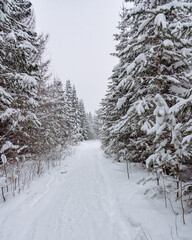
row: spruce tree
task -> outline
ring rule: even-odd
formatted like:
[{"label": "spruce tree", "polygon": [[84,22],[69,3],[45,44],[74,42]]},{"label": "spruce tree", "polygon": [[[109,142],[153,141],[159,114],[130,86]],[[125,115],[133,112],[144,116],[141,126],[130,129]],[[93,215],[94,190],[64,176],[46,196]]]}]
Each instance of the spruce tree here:
[{"label": "spruce tree", "polygon": [[47,109],[46,116],[47,114],[46,121],[46,127],[45,131],[47,132],[47,136],[48,146],[55,147],[58,145],[60,145],[63,147],[67,145],[70,137],[70,123],[68,122],[66,101],[62,82],[58,79],[54,79],[54,81],[48,88],[48,100],[49,98]]},{"label": "spruce tree", "polygon": [[81,100],[80,99],[79,104],[78,108],[79,106],[80,120],[80,131],[82,138],[82,140],[87,140],[90,138],[88,137],[89,129],[88,122],[86,114],[83,100]]},{"label": "spruce tree", "polygon": [[101,116],[103,129],[102,140],[106,153],[111,154],[117,155],[117,159],[119,159],[120,150],[124,151],[129,142],[130,150],[130,156],[134,161],[139,159],[136,154],[140,146],[137,147],[134,137],[138,128],[137,128],[135,123],[130,121],[126,121],[126,115],[132,101],[133,93],[128,89],[132,86],[127,76],[127,68],[129,64],[131,64],[135,56],[135,51],[127,52],[128,46],[128,42],[131,37],[131,33],[130,28],[133,24],[131,20],[128,22],[125,18],[127,14],[128,10],[124,7],[122,8],[121,21],[118,27],[120,33],[115,35],[115,40],[119,42],[116,47],[116,53],[113,55],[119,58],[119,63],[113,70],[113,74],[111,78],[108,87],[108,91],[106,97],[102,103],[102,107]]},{"label": "spruce tree", "polygon": [[[37,83],[38,79],[37,74],[38,68],[37,64],[31,62],[32,56],[37,53],[37,45],[36,38],[37,34],[25,25],[25,19],[28,19],[31,14],[31,4],[28,0],[18,1],[15,0],[11,1],[4,0],[6,1],[0,1],[0,47],[0,86],[2,98],[0,108],[0,114],[1,142],[0,148],[9,141],[12,144],[22,147],[26,146],[30,150],[33,144],[33,140],[32,137],[34,130],[40,126],[40,124],[35,114],[35,110],[37,106]],[[10,148],[9,154],[13,156],[11,149]]]},{"label": "spruce tree", "polygon": [[78,133],[77,126],[77,105],[78,100],[77,99],[75,87],[74,89],[71,85],[71,84],[70,80],[67,80],[66,83],[65,90],[65,94],[68,114],[68,118],[70,127],[70,131],[71,141],[73,143],[77,143],[78,141],[78,136],[77,131]]},{"label": "spruce tree", "polygon": [[191,27],[191,4],[187,1],[181,1],[177,4],[173,1],[151,1],[139,0],[134,2],[135,6],[131,9],[127,11],[122,20],[122,23],[125,27],[117,38],[120,42],[117,46],[117,55],[119,59],[119,64],[114,70],[115,75],[111,78],[111,82],[108,93],[102,104],[103,136],[105,146],[109,146],[110,151],[118,155],[122,150],[130,161],[147,161],[147,166],[174,169],[174,166],[181,162],[182,156],[186,155],[182,149],[181,143],[182,135],[180,130],[187,120],[189,115],[183,112],[181,116],[172,111],[177,104],[182,99],[187,99],[191,85]]}]

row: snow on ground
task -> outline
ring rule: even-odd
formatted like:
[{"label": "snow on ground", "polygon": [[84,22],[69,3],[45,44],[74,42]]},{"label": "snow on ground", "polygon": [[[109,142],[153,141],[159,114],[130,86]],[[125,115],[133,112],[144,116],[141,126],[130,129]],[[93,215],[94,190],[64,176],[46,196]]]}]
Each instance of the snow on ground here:
[{"label": "snow on ground", "polygon": [[184,240],[188,240],[192,239],[192,218],[189,214],[186,218],[188,223],[184,226],[180,215],[176,219],[170,208],[165,209],[163,199],[152,199],[147,195],[143,194],[147,186],[135,183],[143,177],[143,171],[137,167],[137,172],[133,167],[131,170],[131,178],[128,182],[124,164],[116,163],[112,163],[112,159],[105,158],[100,148],[100,143],[96,141],[89,142],[85,142],[78,146],[74,155],[68,157],[61,165],[52,170],[43,177],[34,181],[27,190],[19,195],[14,199],[10,199],[5,203],[0,204],[0,239],[3,240],[106,240],[138,240],[142,239],[163,240],[175,239]]}]

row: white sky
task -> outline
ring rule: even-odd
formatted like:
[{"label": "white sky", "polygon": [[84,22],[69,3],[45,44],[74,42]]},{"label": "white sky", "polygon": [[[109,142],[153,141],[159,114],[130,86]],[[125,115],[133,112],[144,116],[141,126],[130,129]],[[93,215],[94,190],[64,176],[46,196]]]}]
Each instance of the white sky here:
[{"label": "white sky", "polygon": [[48,47],[48,53],[51,59],[51,70],[54,76],[59,77],[64,83],[68,78],[76,87],[78,97],[84,100],[86,111],[94,112],[99,106],[100,101],[105,95],[108,79],[111,75],[114,65],[117,64],[117,59],[111,56],[110,53],[114,52],[116,43],[112,34],[117,33],[117,27],[119,19],[119,14],[122,4],[122,0],[38,0],[31,0],[35,9],[37,31],[40,32],[48,33],[50,36]]}]

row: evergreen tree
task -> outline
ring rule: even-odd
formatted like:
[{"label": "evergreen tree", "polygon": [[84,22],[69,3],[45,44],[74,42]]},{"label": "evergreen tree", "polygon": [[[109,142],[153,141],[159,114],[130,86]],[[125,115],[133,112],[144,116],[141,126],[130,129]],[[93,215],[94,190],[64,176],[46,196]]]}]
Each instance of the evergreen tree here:
[{"label": "evergreen tree", "polygon": [[47,132],[47,136],[48,146],[55,147],[58,145],[65,146],[67,145],[70,137],[70,124],[68,121],[66,105],[66,101],[63,88],[62,82],[58,79],[54,79],[54,81],[48,88],[48,105],[46,109],[47,111],[46,123],[46,127],[45,131]]},{"label": "evergreen tree", "polygon": [[[0,148],[9,141],[9,146],[16,145],[23,146],[27,145],[29,150],[33,143],[32,134],[33,136],[34,129],[38,128],[40,124],[34,112],[37,106],[37,83],[38,79],[37,74],[38,68],[37,64],[30,61],[33,55],[37,53],[37,45],[36,38],[37,34],[29,29],[24,23],[26,18],[27,20],[31,14],[31,4],[28,0],[18,1],[6,1],[0,1],[0,29],[1,27],[0,36],[0,90],[1,97],[0,110],[0,117],[1,141]],[[11,155],[11,147],[8,151]]]},{"label": "evergreen tree", "polygon": [[88,122],[86,114],[83,100],[80,100],[78,106],[79,104],[78,108],[79,106],[80,120],[80,131],[82,138],[82,140],[87,140],[89,139],[88,135],[89,129]]},{"label": "evergreen tree", "polygon": [[78,109],[78,103],[79,101],[77,97],[75,86],[73,84],[72,93],[71,99],[72,103],[72,110],[71,108],[72,117],[74,120],[73,124],[72,125],[74,133],[74,134],[77,138],[78,141],[81,141],[82,139],[82,135],[80,133],[80,126],[81,122],[80,117],[80,113]]},{"label": "evergreen tree", "polygon": [[86,114],[88,122],[88,130],[89,128],[88,134],[88,138],[89,140],[94,139],[96,138],[94,130],[94,122],[93,117],[91,113],[87,113],[89,114]]},{"label": "evergreen tree", "polygon": [[77,119],[77,111],[78,99],[77,99],[75,87],[72,87],[71,84],[70,80],[68,80],[66,81],[65,94],[67,107],[68,115],[68,119],[70,127],[71,142],[73,143],[77,143],[78,142],[78,138]]},{"label": "evergreen tree", "polygon": [[93,125],[94,139],[99,139],[100,131],[100,126],[99,115],[99,111],[96,111],[93,117]]},{"label": "evergreen tree", "polygon": [[186,1],[180,1],[178,5],[173,1],[151,1],[140,0],[134,1],[135,7],[125,13],[120,26],[124,26],[117,38],[120,42],[117,46],[117,55],[119,58],[119,64],[114,70],[107,96],[102,102],[103,140],[104,146],[109,146],[109,151],[117,155],[123,150],[124,155],[131,161],[147,161],[147,166],[168,167],[174,167],[186,153],[181,145],[181,125],[185,125],[189,115],[185,113],[178,115],[172,111],[181,98],[186,99],[191,87],[191,23],[191,5]]}]

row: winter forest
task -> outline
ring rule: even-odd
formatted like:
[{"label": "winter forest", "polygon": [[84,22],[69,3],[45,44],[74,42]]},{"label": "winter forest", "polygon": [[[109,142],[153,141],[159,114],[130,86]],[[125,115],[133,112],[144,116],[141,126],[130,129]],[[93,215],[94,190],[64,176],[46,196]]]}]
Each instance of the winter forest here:
[{"label": "winter forest", "polygon": [[119,19],[116,30],[111,37],[115,39],[115,51],[110,55],[118,60],[107,79],[103,79],[107,86],[107,92],[100,101],[100,107],[93,113],[86,111],[86,104],[78,95],[78,90],[72,80],[55,77],[50,68],[52,59],[46,56],[50,35],[37,32],[35,12],[32,0],[0,0],[0,226],[0,239],[5,240],[152,240],[172,239],[187,240],[192,239],[192,39],[192,0],[125,0],[119,10]]},{"label": "winter forest", "polygon": [[[58,152],[81,141],[97,138],[96,133],[96,118],[91,115],[86,113],[83,101],[77,97],[75,86],[71,85],[70,80],[66,80],[65,87],[60,79],[54,78],[54,80],[49,72],[49,64],[50,60],[45,60],[44,55],[46,48],[46,44],[48,40],[48,36],[43,34],[39,35],[35,32],[35,20],[34,15],[31,9],[31,3],[28,1],[0,1],[1,12],[0,13],[1,19],[0,52],[1,67],[0,90],[1,98],[0,133],[1,170],[6,179],[10,170],[12,175],[12,188],[16,190],[21,183],[19,179],[15,184],[15,171],[22,171],[22,164],[29,159],[31,164],[37,166],[30,166],[36,169],[37,173],[41,175],[42,161],[49,161],[49,158],[56,157]],[[33,176],[33,172],[27,179],[22,181],[29,181]],[[43,155],[51,153],[50,157]],[[42,160],[38,158],[42,156]],[[33,159],[34,163],[30,161]]]}]

